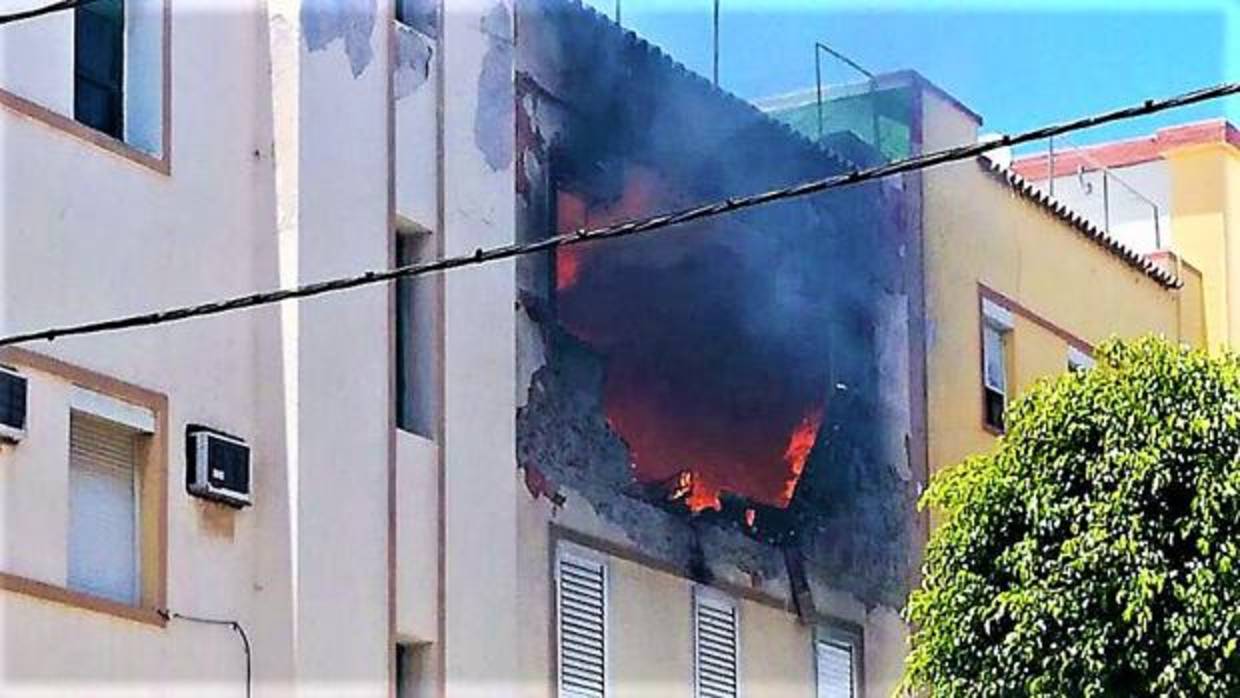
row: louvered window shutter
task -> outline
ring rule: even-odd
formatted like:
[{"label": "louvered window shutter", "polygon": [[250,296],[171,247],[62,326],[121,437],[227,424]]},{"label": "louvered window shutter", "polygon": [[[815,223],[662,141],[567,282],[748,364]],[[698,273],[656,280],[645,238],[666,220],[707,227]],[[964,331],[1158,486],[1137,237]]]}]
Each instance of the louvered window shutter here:
[{"label": "louvered window shutter", "polygon": [[568,554],[560,554],[557,564],[557,588],[559,695],[563,698],[602,698],[607,695],[607,589],[606,568],[603,563]]},{"label": "louvered window shutter", "polygon": [[816,644],[817,698],[853,698],[854,694],[853,648],[849,645],[820,639]]},{"label": "louvered window shutter", "polygon": [[734,698],[739,695],[738,662],[738,619],[735,605],[729,601],[714,599],[699,593],[695,598],[695,653],[695,689],[697,698]]},{"label": "louvered window shutter", "polygon": [[136,603],[139,595],[138,570],[136,448],[138,431],[73,410],[70,419],[68,566],[67,584],[70,588],[130,604]]}]

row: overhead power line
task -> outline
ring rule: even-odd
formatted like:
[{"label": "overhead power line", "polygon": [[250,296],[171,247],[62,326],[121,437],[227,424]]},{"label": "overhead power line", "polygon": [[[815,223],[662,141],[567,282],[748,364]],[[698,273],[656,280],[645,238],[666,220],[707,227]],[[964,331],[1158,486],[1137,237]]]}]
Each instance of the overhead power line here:
[{"label": "overhead power line", "polygon": [[60,1],[27,10],[3,14],[0,14],[0,26],[57,12],[64,11],[91,4],[100,0],[60,0]]},{"label": "overhead power line", "polygon": [[752,195],[726,199],[708,204],[598,228],[562,233],[535,242],[476,249],[474,253],[382,270],[371,270],[357,275],[192,305],[11,335],[0,338],[0,346],[162,324],[313,296],[490,262],[598,240],[632,236],[676,225],[894,175],[977,157],[999,147],[1017,145],[1240,93],[1240,83],[1232,82],[1196,90],[1160,100],[1147,100],[1139,104],[980,143],[960,146]]}]

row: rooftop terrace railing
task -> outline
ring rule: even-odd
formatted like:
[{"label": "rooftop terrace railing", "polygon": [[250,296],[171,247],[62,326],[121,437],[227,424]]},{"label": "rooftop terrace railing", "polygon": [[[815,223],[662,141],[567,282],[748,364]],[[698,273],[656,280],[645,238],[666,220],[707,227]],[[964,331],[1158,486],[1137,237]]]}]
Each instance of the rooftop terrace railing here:
[{"label": "rooftop terrace railing", "polygon": [[[1072,198],[1057,196],[1056,188],[1059,178],[1075,174],[1083,192],[1088,197],[1094,195],[1094,183],[1089,181],[1086,176],[1089,172],[1097,172],[1101,190],[1101,221],[1096,221],[1108,235],[1114,234],[1113,225],[1114,219],[1113,208],[1117,195],[1112,192],[1113,187],[1117,187],[1132,197],[1140,206],[1149,208],[1151,213],[1151,228],[1154,250],[1162,250],[1164,242],[1161,220],[1162,212],[1158,204],[1132,183],[1090,154],[1089,149],[1075,144],[1065,136],[1047,138],[1047,175],[1045,187],[1050,195],[1062,200]],[[1068,155],[1078,163],[1074,171],[1057,170],[1057,159]],[[1060,148],[1061,144],[1067,144],[1067,149]],[[1088,215],[1087,211],[1079,211],[1084,215]]]}]

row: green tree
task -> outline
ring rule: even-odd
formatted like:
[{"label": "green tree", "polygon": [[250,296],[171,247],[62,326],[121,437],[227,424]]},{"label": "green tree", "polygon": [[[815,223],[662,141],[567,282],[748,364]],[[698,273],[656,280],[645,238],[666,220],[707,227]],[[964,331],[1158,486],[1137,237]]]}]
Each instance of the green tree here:
[{"label": "green tree", "polygon": [[1006,433],[993,452],[970,459],[936,477],[922,501],[946,517],[930,538],[921,587],[911,595],[905,614],[914,627],[902,690],[934,697],[1117,696],[1240,696],[1240,357],[1214,357],[1152,338],[1103,346],[1095,369],[1043,381],[1009,408]]}]

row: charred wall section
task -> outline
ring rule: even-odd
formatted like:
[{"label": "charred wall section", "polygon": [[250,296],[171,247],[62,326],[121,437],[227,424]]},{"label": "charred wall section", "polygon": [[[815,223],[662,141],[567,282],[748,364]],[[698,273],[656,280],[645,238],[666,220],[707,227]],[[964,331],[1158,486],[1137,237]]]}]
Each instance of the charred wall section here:
[{"label": "charred wall section", "polygon": [[[637,237],[580,246],[519,262],[517,455],[530,493],[554,501],[582,497],[602,519],[617,526],[644,552],[700,578],[721,577],[784,594],[799,590],[846,590],[867,601],[899,606],[907,586],[912,558],[915,485],[909,466],[909,245],[916,232],[904,223],[900,182],[890,181],[846,188]],[[517,6],[517,195],[519,238],[533,241],[558,231],[590,227],[845,172],[853,166],[691,73],[636,36],[571,0],[526,0]]]}]

